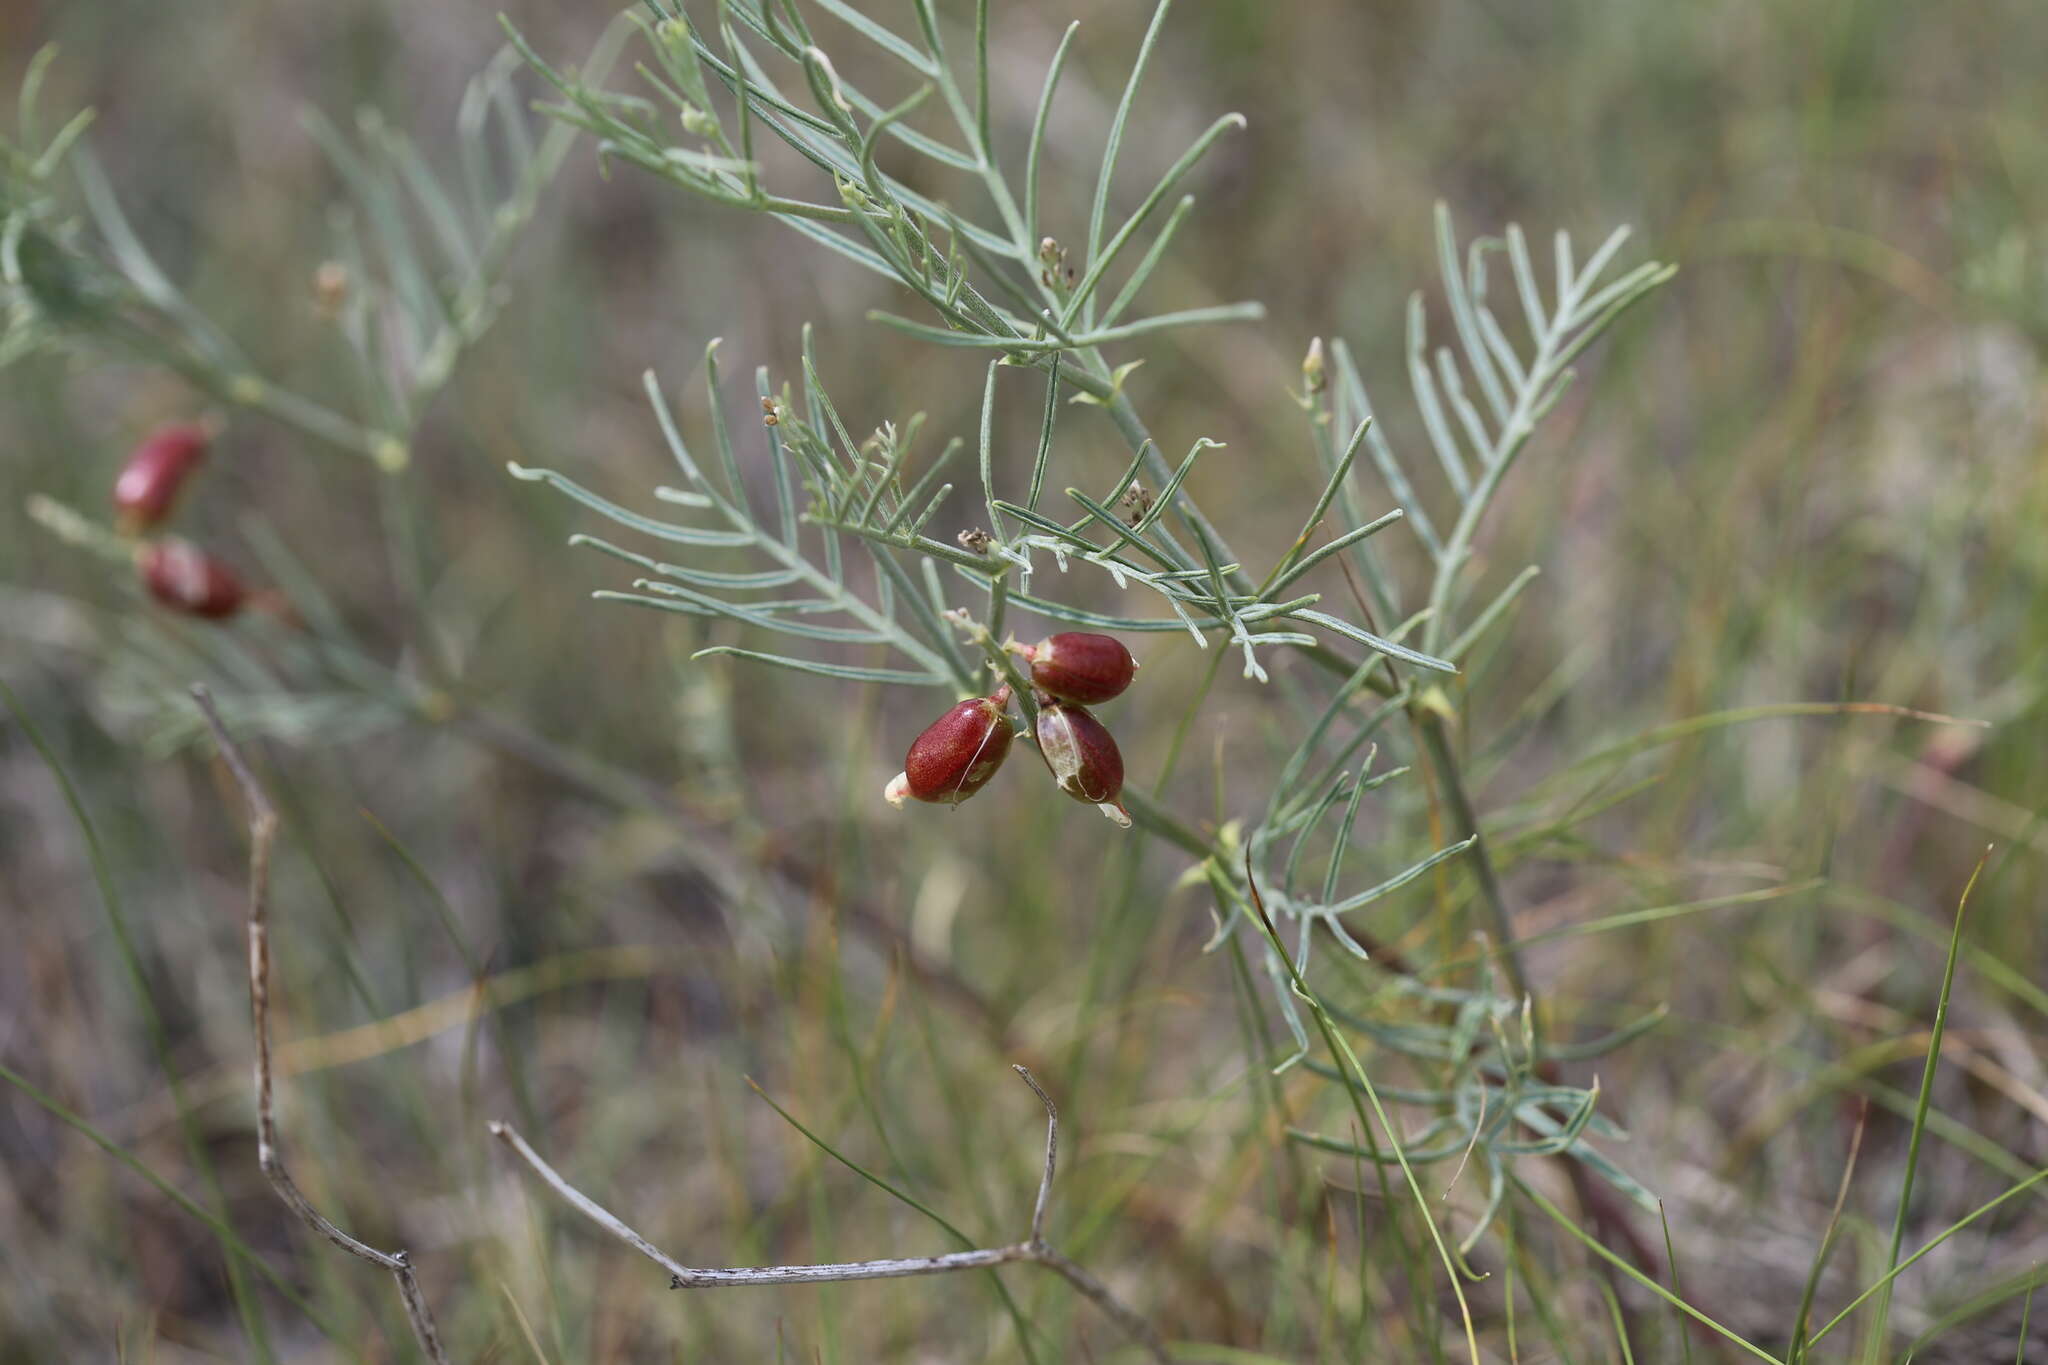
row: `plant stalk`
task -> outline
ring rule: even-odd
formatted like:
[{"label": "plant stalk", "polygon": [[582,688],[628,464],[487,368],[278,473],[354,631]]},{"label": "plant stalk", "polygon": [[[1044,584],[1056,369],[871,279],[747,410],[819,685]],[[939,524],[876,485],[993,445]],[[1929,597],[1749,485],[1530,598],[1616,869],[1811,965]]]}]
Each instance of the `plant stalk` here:
[{"label": "plant stalk", "polygon": [[1431,769],[1438,779],[1452,823],[1451,842],[1471,838],[1473,842],[1468,855],[1498,943],[1499,955],[1517,999],[1528,999],[1530,994],[1527,975],[1488,844],[1462,780],[1462,772],[1441,714],[1417,708],[1413,713]]}]

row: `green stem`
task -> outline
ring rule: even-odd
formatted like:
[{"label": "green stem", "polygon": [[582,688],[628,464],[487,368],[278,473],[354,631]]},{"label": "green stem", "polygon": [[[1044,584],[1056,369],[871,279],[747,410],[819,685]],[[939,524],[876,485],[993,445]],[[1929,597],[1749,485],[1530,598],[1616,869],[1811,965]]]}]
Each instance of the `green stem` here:
[{"label": "green stem", "polygon": [[1219,846],[1160,804],[1154,796],[1143,789],[1126,786],[1119,796],[1136,826],[1149,834],[1162,838],[1198,858],[1206,858],[1221,851]]},{"label": "green stem", "polygon": [[338,414],[320,404],[254,375],[247,375],[222,383],[209,381],[206,386],[221,398],[256,409],[288,426],[338,448],[384,463],[396,463],[403,455],[403,445],[394,446],[391,439]]},{"label": "green stem", "polygon": [[1528,979],[1488,845],[1463,782],[1462,773],[1442,716],[1430,710],[1416,713],[1417,726],[1432,770],[1438,779],[1452,823],[1451,842],[1473,839],[1468,859],[1473,869],[1496,936],[1499,954],[1517,999],[1529,996]]},{"label": "green stem", "polygon": [[[1162,489],[1172,482],[1174,471],[1127,396],[1081,366],[1063,367],[1063,376],[1070,376],[1076,387],[1106,400],[1108,415],[1134,453],[1140,455],[1142,470]],[[1223,563],[1241,562],[1217,530],[1191,502],[1176,499],[1173,511],[1210,545]],[[1254,586],[1245,570],[1239,569],[1227,576],[1232,588],[1249,593]],[[1176,550],[1180,549],[1161,527],[1161,534]]]}]

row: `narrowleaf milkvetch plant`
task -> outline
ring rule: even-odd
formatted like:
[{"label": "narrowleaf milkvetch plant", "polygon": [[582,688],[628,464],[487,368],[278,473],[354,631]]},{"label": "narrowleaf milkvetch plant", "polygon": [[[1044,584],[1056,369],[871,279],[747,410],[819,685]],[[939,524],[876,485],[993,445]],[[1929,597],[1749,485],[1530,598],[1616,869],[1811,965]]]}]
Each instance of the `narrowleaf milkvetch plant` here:
[{"label": "narrowleaf milkvetch plant", "polygon": [[[143,247],[86,147],[84,114],[46,137],[34,117],[45,61],[30,68],[16,137],[0,147],[0,364],[57,349],[174,371],[236,423],[257,417],[347,456],[384,502],[379,547],[412,600],[406,650],[364,643],[323,593],[320,569],[251,516],[248,545],[291,613],[228,612],[203,552],[157,530],[173,499],[113,497],[113,521],[40,499],[37,521],[187,615],[128,613],[115,646],[128,696],[166,747],[209,733],[251,810],[249,937],[261,1166],[308,1228],[392,1275],[422,1352],[451,1357],[408,1255],[346,1232],[286,1175],[271,1098],[267,876],[279,819],[235,736],[332,743],[397,725],[439,725],[678,826],[723,902],[753,906],[758,872],[657,783],[554,748],[477,704],[478,684],[441,640],[406,482],[426,409],[503,305],[509,257],[580,131],[607,170],[626,167],[746,214],[872,273],[901,297],[872,320],[914,341],[986,358],[974,431],[941,433],[923,413],[880,421],[832,398],[808,328],[792,374],[757,369],[744,421],[722,406],[718,345],[706,350],[707,429],[690,433],[651,371],[643,387],[679,479],[643,498],[523,456],[512,472],[570,497],[617,528],[572,539],[629,567],[599,599],[686,617],[698,655],[791,672],[823,694],[908,692],[938,720],[914,742],[893,795],[955,805],[994,779],[1004,756],[1065,816],[1061,788],[1155,842],[1215,911],[1207,946],[1246,1006],[1250,1093],[1275,1097],[1262,1128],[1296,1178],[1307,1153],[1352,1179],[1358,1202],[1360,1332],[1380,1328],[1363,1247],[1374,1190],[1416,1322],[1400,1345],[1456,1337],[1476,1362],[1481,1283],[1506,1271],[1508,1357],[1527,1225],[1552,1218],[1628,1281],[1763,1359],[1774,1358],[1671,1288],[1597,1200],[1659,1205],[1605,1148],[1626,1136],[1602,1109],[1599,1078],[1575,1085],[1563,1071],[1643,1038],[1666,1016],[1659,1009],[1592,1037],[1567,1030],[1520,956],[1531,940],[1805,893],[1819,878],[1530,934],[1511,917],[1502,872],[1639,790],[1608,788],[1614,770],[1663,732],[1563,766],[1511,808],[1484,809],[1468,682],[1535,579],[1485,563],[1488,519],[1587,348],[1672,271],[1624,260],[1624,231],[1584,252],[1563,232],[1540,251],[1519,228],[1465,242],[1437,210],[1440,298],[1412,297],[1405,320],[1413,445],[1386,430],[1350,347],[1311,340],[1300,367],[1300,446],[1260,454],[1311,473],[1285,543],[1260,546],[1257,523],[1199,499],[1225,457],[1213,438],[1162,450],[1143,397],[1185,330],[1260,320],[1257,303],[1156,304],[1211,151],[1245,122],[1218,116],[1148,184],[1128,177],[1170,3],[1158,4],[1110,114],[1100,161],[1072,194],[1043,183],[1073,158],[1050,140],[1077,29],[1062,34],[1021,147],[998,148],[988,1],[901,0],[896,28],[847,0],[653,0],[572,70],[519,34],[464,96],[451,170],[376,117],[307,123],[347,195],[307,297],[330,328],[342,384],[301,392],[265,372],[181,291]],[[1020,1067],[1048,1116],[1043,1178],[1024,1240],[973,1238],[779,1108],[823,1154],[942,1226],[955,1249],[928,1256],[704,1270],[670,1258],[548,1162],[536,1112],[488,1130],[554,1194],[689,1288],[887,1278],[1031,1264],[1050,1269],[1155,1360],[1175,1352],[1089,1245],[1113,1203],[1046,1237],[1057,1132],[1051,1097]],[[1125,765],[1110,731],[1154,682],[1125,665],[1181,638],[1268,690],[1268,761],[1234,761],[1212,817],[1190,814],[1170,771]],[[1880,1348],[1894,1278],[1960,1228],[2039,1184],[2036,1173],[1906,1257],[1902,1195],[1881,1280],[1811,1330],[1834,1227],[1822,1240],[1793,1335],[1792,1361],[1876,1296]],[[1958,918],[1908,1149],[1909,1193],[1962,937]],[[857,892],[776,866],[783,910]],[[1701,717],[1687,733],[1765,714],[1842,713],[1860,704],[1822,702]],[[1041,1331],[997,1280],[1027,1359]],[[619,43],[637,30],[637,85],[609,71]],[[1549,1198],[1561,1170],[1593,1233]],[[1113,847],[1121,836],[1089,818],[1067,836]],[[1090,439],[1107,431],[1124,453],[1087,468]],[[545,82],[544,130],[514,91]],[[253,1256],[215,1219],[232,1267]],[[1091,654],[1021,644],[1049,634]],[[474,957],[475,1000],[497,1005]],[[210,679],[197,711],[180,684]],[[1131,886],[1159,870],[1130,856]],[[987,799],[955,819],[994,821]]]},{"label": "narrowleaf milkvetch plant", "polygon": [[[907,290],[928,316],[873,312],[872,320],[930,344],[990,351],[976,440],[956,436],[920,457],[924,413],[861,435],[827,392],[806,330],[800,379],[780,384],[759,369],[760,436],[742,441],[720,404],[715,342],[704,361],[711,410],[708,459],[687,443],[652,372],[645,387],[683,482],[653,495],[684,515],[652,516],[550,470],[514,465],[515,476],[549,483],[661,552],[579,533],[573,541],[627,562],[641,575],[598,598],[739,625],[781,644],[700,650],[820,677],[981,697],[1005,687],[1024,710],[1023,743],[1040,731],[1040,702],[1006,636],[1018,616],[1133,638],[1168,632],[1239,653],[1246,677],[1269,683],[1271,660],[1297,653],[1317,670],[1321,689],[1257,819],[1202,829],[1135,784],[1121,796],[1138,831],[1181,848],[1216,901],[1212,948],[1258,955],[1295,1045],[1282,1070],[1310,1051],[1297,996],[1319,928],[1355,960],[1373,958],[1357,914],[1449,864],[1469,867],[1491,949],[1469,987],[1386,972],[1407,1008],[1396,1023],[1350,1014],[1346,1024],[1440,1080],[1390,1095],[1433,1116],[1418,1138],[1295,1134],[1300,1141],[1373,1162],[1470,1161],[1485,1171],[1488,1194],[1463,1248],[1481,1238],[1507,1192],[1512,1161],[1537,1155],[1575,1160],[1647,1208],[1654,1199],[1586,1140],[1620,1133],[1595,1111],[1598,1090],[1539,1078],[1544,1061],[1589,1056],[1641,1033],[1654,1017],[1593,1043],[1545,1044],[1489,848],[1460,771],[1451,684],[1474,646],[1511,611],[1534,571],[1489,588],[1473,571],[1475,539],[1493,502],[1589,344],[1673,272],[1654,262],[1621,268],[1622,230],[1581,260],[1569,235],[1557,233],[1547,282],[1521,229],[1460,245],[1441,207],[1436,229],[1454,345],[1430,346],[1421,295],[1408,308],[1409,379],[1431,452],[1427,475],[1450,493],[1456,515],[1439,527],[1414,496],[1423,474],[1385,436],[1349,348],[1310,344],[1298,396],[1322,484],[1288,547],[1252,568],[1190,491],[1189,476],[1218,442],[1200,438],[1176,461],[1162,453],[1132,396],[1133,348],[1183,328],[1260,318],[1256,303],[1144,314],[1145,291],[1194,203],[1184,191],[1204,154],[1244,119],[1220,116],[1119,216],[1118,160],[1169,3],[1158,5],[1109,126],[1084,230],[1063,239],[1042,216],[1039,180],[1049,116],[1076,30],[1069,26],[1047,72],[1020,174],[1004,169],[991,134],[987,4],[978,5],[969,58],[955,55],[931,0],[915,1],[916,34],[906,37],[840,0],[815,6],[905,71],[909,94],[880,98],[855,87],[789,0],[729,0],[697,11],[647,4],[639,94],[555,67],[508,25],[513,41],[559,96],[545,111],[595,137],[599,153],[726,206],[764,215]],[[1364,797],[1413,772],[1376,763],[1402,721],[1449,819],[1442,846],[1349,883],[1366,859],[1350,847]],[[1108,417],[1130,455],[1103,483],[1050,496],[1047,473],[1065,424],[1093,409]],[[1038,438],[1027,459],[1007,457],[996,438],[1006,374],[1038,377]],[[900,158],[920,159],[985,197],[992,215],[978,220],[884,168]],[[817,172],[807,185],[769,185],[757,153],[774,138]],[[974,523],[953,539],[930,531],[957,486],[972,477]],[[1083,572],[1102,575],[1128,607],[1116,613],[1077,604],[1066,585]],[[1413,535],[1426,572],[1403,576],[1372,545],[1385,532]],[[757,565],[742,572],[686,561],[709,552],[746,552]],[[1263,936],[1247,914],[1255,878],[1279,933]],[[928,132],[910,118],[934,99],[950,117],[950,134]],[[854,554],[872,565],[871,589],[845,570]],[[764,449],[764,476],[748,478],[746,446]],[[1314,580],[1350,586],[1331,601]],[[1505,315],[1488,287],[1507,282]],[[1352,1073],[1317,1069],[1348,1089]]]}]

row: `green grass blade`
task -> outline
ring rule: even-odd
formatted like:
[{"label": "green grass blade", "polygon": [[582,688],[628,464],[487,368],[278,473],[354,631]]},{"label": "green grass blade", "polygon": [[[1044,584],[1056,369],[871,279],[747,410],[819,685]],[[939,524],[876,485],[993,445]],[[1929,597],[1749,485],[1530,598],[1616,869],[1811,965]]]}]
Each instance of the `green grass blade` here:
[{"label": "green grass blade", "polygon": [[[0,679],[0,698],[60,789],[63,800],[80,831],[104,913],[116,943],[128,983],[147,1028],[155,1056],[170,1093],[189,1160],[202,1177],[217,1218],[224,1223],[226,1203],[218,1175],[207,1151],[204,1137],[192,1113],[180,1074],[174,1063],[167,1029],[150,986],[96,826],[85,806],[83,798],[38,727],[33,724],[11,687]],[[217,1231],[233,1298],[252,1348],[261,1361],[275,1360],[263,1318],[232,1247]]]},{"label": "green grass blade", "polygon": [[222,1218],[200,1205],[122,1146],[25,1077],[0,1062],[0,1080],[4,1080],[63,1123],[85,1136],[115,1161],[133,1172],[189,1215],[207,1226],[224,1247],[259,1273],[281,1297],[298,1309],[331,1343],[347,1351],[359,1363],[365,1357],[349,1345],[347,1335],[325,1320],[296,1287],[258,1254]]},{"label": "green grass blade", "polygon": [[1958,903],[1948,949],[1911,1130],[1894,1223],[1889,1242],[1887,1265],[1877,1316],[1876,1338],[1881,1348],[1889,1328],[1889,1316],[1892,1300],[1892,1282],[1900,1268],[1899,1262],[1932,1095],[1933,1083],[1940,1057],[1967,910],[1971,895],[1992,852],[1987,846],[1967,882]]},{"label": "green grass blade", "polygon": [[1652,1293],[1717,1333],[1729,1342],[1756,1358],[1774,1365],[1786,1365],[1786,1363],[1699,1310],[1651,1278],[1582,1229],[1567,1215],[1542,1195],[1518,1179],[1513,1180],[1522,1195],[1593,1252]]},{"label": "green grass blade", "polygon": [[1038,182],[1049,112],[1079,21],[1075,19],[1067,25],[1047,70],[1029,138],[1024,186],[1024,220],[1027,248],[1036,251],[1040,232]]}]

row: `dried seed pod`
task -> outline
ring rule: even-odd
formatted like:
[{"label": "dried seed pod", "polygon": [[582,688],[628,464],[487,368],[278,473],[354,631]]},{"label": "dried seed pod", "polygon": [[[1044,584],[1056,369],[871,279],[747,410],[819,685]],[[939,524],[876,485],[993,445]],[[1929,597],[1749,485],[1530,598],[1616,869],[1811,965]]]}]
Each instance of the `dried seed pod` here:
[{"label": "dried seed pod", "polygon": [[1124,766],[1120,752],[1110,732],[1084,707],[1048,698],[1041,703],[1035,732],[1040,753],[1062,790],[1075,799],[1096,805],[1106,816],[1124,828],[1130,826],[1130,817],[1118,799],[1123,784]]},{"label": "dried seed pod", "polygon": [[1039,690],[1061,700],[1088,706],[1118,697],[1130,684],[1138,665],[1126,647],[1112,636],[1082,632],[1066,632],[1053,635],[1025,652],[1031,663],[1032,682]]},{"label": "dried seed pod", "polygon": [[174,611],[214,621],[233,616],[248,602],[248,594],[238,574],[226,562],[185,540],[169,539],[144,544],[136,553],[136,567],[147,591],[160,603]]},{"label": "dried seed pod", "polygon": [[115,481],[113,499],[118,525],[130,535],[156,527],[168,516],[185,482],[205,457],[209,443],[208,431],[199,425],[181,424],[162,427],[143,440],[134,450]]},{"label": "dried seed pod", "polygon": [[1006,711],[1012,692],[1006,685],[989,697],[961,701],[921,733],[907,751],[904,770],[885,787],[885,799],[899,808],[906,797],[929,803],[957,804],[976,793],[994,776],[1010,749],[1014,734]]}]

